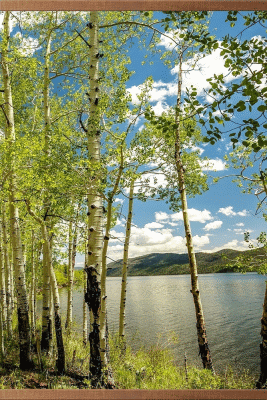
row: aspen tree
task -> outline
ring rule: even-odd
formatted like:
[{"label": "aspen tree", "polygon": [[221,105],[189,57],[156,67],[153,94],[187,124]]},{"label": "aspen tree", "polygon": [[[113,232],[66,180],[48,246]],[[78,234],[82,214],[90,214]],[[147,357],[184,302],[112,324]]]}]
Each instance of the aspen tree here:
[{"label": "aspen tree", "polygon": [[13,299],[12,301],[11,284],[11,270],[8,249],[7,227],[6,224],[6,206],[5,202],[3,202],[2,207],[2,217],[3,239],[3,251],[4,255],[5,277],[6,296],[7,310],[7,332],[9,337],[13,336],[12,335],[12,316],[13,312],[12,307]]},{"label": "aspen tree", "polygon": [[63,339],[62,330],[60,311],[60,303],[59,298],[58,287],[55,274],[52,263],[52,258],[50,242],[45,222],[41,218],[36,215],[30,207],[28,199],[26,202],[27,209],[30,215],[40,224],[42,233],[42,237],[44,241],[44,246],[45,256],[48,263],[53,300],[54,312],[55,327],[57,346],[58,353],[57,364],[57,369],[60,374],[63,374],[65,371],[65,355]]},{"label": "aspen tree", "polygon": [[20,368],[23,370],[31,369],[33,365],[30,355],[30,332],[27,294],[23,258],[19,219],[19,211],[16,204],[16,198],[17,190],[16,186],[15,157],[15,130],[11,84],[11,79],[9,69],[9,50],[10,30],[9,26],[10,20],[10,11],[5,11],[3,25],[4,24],[2,46],[2,69],[4,85],[5,108],[6,124],[6,131],[5,133],[9,151],[8,156],[8,160],[10,172],[9,179],[9,200],[11,227],[11,233],[16,287],[18,320],[20,355]]},{"label": "aspen tree", "polygon": [[36,329],[36,280],[35,267],[36,269],[35,260],[35,245],[34,247],[35,241],[34,230],[32,230],[32,236],[31,241],[32,239],[31,248],[31,276],[30,297],[30,313],[31,319],[30,317],[31,323],[31,327],[32,337],[35,337]]},{"label": "aspen tree", "polygon": [[186,189],[184,177],[184,166],[182,160],[182,153],[180,132],[181,126],[180,122],[182,86],[182,55],[180,55],[178,73],[178,87],[177,104],[175,120],[176,126],[177,124],[175,139],[175,160],[179,184],[179,190],[181,198],[181,206],[183,214],[184,227],[185,231],[191,278],[191,292],[193,296],[197,323],[197,335],[200,354],[204,368],[213,370],[212,362],[208,343],[205,325],[204,314],[200,296],[196,258],[193,243],[193,239],[188,214]]},{"label": "aspen tree", "polygon": [[119,329],[119,335],[122,342],[124,341],[125,331],[125,318],[126,296],[127,277],[128,261],[129,245],[131,230],[133,203],[134,185],[135,181],[136,180],[132,179],[130,186],[129,200],[128,213],[126,228],[126,233],[124,246],[123,261],[122,277],[121,292],[120,306]]},{"label": "aspen tree", "polygon": [[88,258],[87,252],[88,254],[87,248],[87,244],[85,241],[85,267],[83,271],[83,295],[84,293],[83,300],[83,342],[84,346],[86,346],[88,338],[87,337],[87,327],[88,323],[87,312],[87,304],[86,306],[85,298],[87,290],[87,286],[86,273],[85,269],[87,265],[87,256]]},{"label": "aspen tree", "polygon": [[[0,294],[1,311],[2,315],[2,325],[4,330],[6,330],[7,322],[7,304],[6,293],[5,274],[4,255],[3,248],[3,244],[2,246],[3,241],[2,228],[0,224],[0,289],[1,287]],[[1,208],[0,211],[1,213]]]},{"label": "aspen tree", "polygon": [[88,264],[85,269],[87,274],[87,286],[86,301],[91,312],[92,310],[93,320],[92,329],[89,334],[90,350],[90,362],[89,369],[92,388],[101,387],[103,383],[103,373],[105,358],[105,354],[100,352],[100,315],[101,295],[100,280],[102,269],[102,243],[103,239],[102,232],[103,223],[102,219],[103,211],[102,200],[98,185],[99,178],[100,156],[100,119],[98,103],[99,101],[99,55],[98,22],[98,13],[94,11],[90,11],[89,34],[89,41],[90,45],[89,52],[90,65],[89,76],[89,116],[87,128],[88,156],[91,166],[95,169],[94,176],[89,177],[90,186],[88,188],[89,192],[87,200],[88,202]]},{"label": "aspen tree", "polygon": [[73,225],[72,220],[70,220],[69,225],[69,233],[68,254],[68,286],[67,291],[68,289],[67,308],[67,315],[66,319],[65,328],[69,331],[70,331],[72,324],[72,298],[73,278],[73,229]]}]

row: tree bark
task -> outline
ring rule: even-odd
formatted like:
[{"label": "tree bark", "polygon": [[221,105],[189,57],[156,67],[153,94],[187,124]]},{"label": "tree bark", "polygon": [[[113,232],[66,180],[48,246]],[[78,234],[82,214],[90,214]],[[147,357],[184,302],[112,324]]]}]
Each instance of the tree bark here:
[{"label": "tree bark", "polygon": [[12,316],[13,312],[12,307],[13,299],[12,301],[11,284],[11,269],[8,251],[8,240],[7,236],[6,217],[6,206],[5,201],[2,206],[2,217],[3,239],[3,251],[4,255],[5,275],[6,296],[7,310],[7,332],[9,337],[11,337],[13,333],[12,330]]},{"label": "tree bark", "polygon": [[72,324],[72,301],[73,293],[72,295],[73,289],[73,234],[72,229],[73,231],[73,225],[71,220],[69,223],[69,239],[68,260],[68,287],[67,308],[67,315],[66,319],[65,328],[66,330],[70,331]]},{"label": "tree bark", "polygon": [[[103,386],[103,368],[100,350],[100,316],[101,294],[100,282],[102,257],[102,244],[103,240],[102,229],[102,217],[103,211],[101,194],[99,192],[100,142],[100,119],[98,103],[99,83],[98,63],[99,58],[98,21],[98,12],[90,11],[89,34],[89,41],[90,45],[89,54],[90,63],[89,78],[89,116],[87,134],[88,158],[92,166],[91,173],[89,177],[90,187],[88,197],[88,263],[85,268],[87,275],[87,291],[85,299],[89,308],[93,315],[93,320],[92,329],[89,334],[90,350],[89,374],[92,388],[98,388]],[[92,169],[96,170],[93,174]]]},{"label": "tree bark", "polygon": [[9,201],[11,225],[11,231],[15,276],[17,299],[18,327],[19,331],[20,361],[20,368],[24,370],[32,369],[33,365],[30,355],[30,340],[29,311],[28,303],[24,267],[20,229],[19,218],[19,211],[16,205],[16,196],[17,192],[16,185],[15,162],[15,131],[10,73],[9,72],[9,63],[8,59],[10,34],[9,23],[10,11],[5,11],[3,26],[4,24],[2,43],[2,69],[4,85],[5,108],[6,122],[6,139],[9,151],[8,156],[8,164],[10,173],[9,178]]},{"label": "tree bark", "polygon": [[[50,287],[51,283],[50,281],[51,277],[49,263],[47,256],[48,252],[43,249],[43,301],[42,324],[42,335],[41,346],[42,350],[49,352],[52,345],[51,341],[52,339],[52,321],[51,316]],[[50,59],[52,35],[52,30],[49,26],[47,36],[46,50],[44,64],[44,88],[43,92],[44,120],[44,146],[43,151],[46,158],[46,163],[48,163],[48,159],[50,155],[51,127],[51,116],[49,96],[50,72]],[[44,197],[43,201],[44,213],[44,220],[46,224],[50,220],[47,216],[50,208],[49,195],[49,179],[45,174],[44,181]],[[44,165],[45,170],[48,168]],[[46,171],[47,175],[48,171]]]},{"label": "tree bark", "polygon": [[180,121],[181,105],[182,70],[182,54],[179,59],[178,80],[178,93],[177,98],[176,123],[177,127],[176,131],[175,150],[175,160],[177,172],[178,174],[179,190],[181,196],[181,200],[185,233],[188,253],[191,279],[191,290],[195,307],[197,326],[197,332],[199,351],[202,361],[203,367],[207,369],[213,370],[212,362],[209,348],[205,326],[204,315],[200,295],[198,280],[198,275],[196,259],[193,244],[193,239],[188,214],[187,200],[184,176],[184,168],[182,160],[182,154],[180,134],[181,125]]},{"label": "tree bark", "polygon": [[58,373],[63,374],[65,371],[65,353],[63,340],[61,319],[60,312],[60,305],[58,289],[55,273],[53,268],[52,261],[51,242],[49,238],[45,222],[39,217],[34,213],[30,207],[29,202],[26,200],[27,209],[30,215],[40,224],[41,228],[42,236],[44,243],[44,248],[46,260],[48,261],[48,268],[50,276],[51,287],[53,295],[55,328],[58,354],[57,367]]},{"label": "tree bark", "polygon": [[[84,268],[84,281],[83,290],[84,294],[83,305],[83,343],[85,347],[87,343],[87,327],[88,323],[87,312],[87,308],[85,300],[87,290],[86,272]],[[86,242],[85,249],[85,267],[86,269],[87,261],[87,244]]]},{"label": "tree bark", "polygon": [[36,332],[36,316],[35,312],[36,306],[36,290],[35,269],[35,264],[34,249],[35,239],[34,235],[34,231],[32,229],[32,236],[31,257],[31,280],[30,301],[30,305],[31,325],[31,330],[32,336],[34,339]]},{"label": "tree bark", "polygon": [[[5,275],[5,271],[4,258],[2,242],[3,242],[2,231],[2,227],[0,224],[0,288],[1,286],[0,294],[0,298],[2,317],[2,325],[4,330],[6,330],[7,324],[7,301],[6,294]],[[0,208],[0,212],[2,211]]]},{"label": "tree bark", "polygon": [[125,331],[125,318],[126,296],[127,276],[128,264],[128,260],[129,244],[131,231],[132,215],[133,205],[134,181],[132,179],[131,183],[129,197],[128,215],[127,219],[126,232],[124,247],[123,263],[122,276],[121,293],[120,306],[119,329],[119,336],[122,341],[124,341]]}]

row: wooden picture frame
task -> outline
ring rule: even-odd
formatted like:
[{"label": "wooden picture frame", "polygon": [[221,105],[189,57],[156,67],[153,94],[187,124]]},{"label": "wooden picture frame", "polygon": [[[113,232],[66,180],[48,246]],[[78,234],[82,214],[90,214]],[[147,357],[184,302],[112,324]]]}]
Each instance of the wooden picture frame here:
[{"label": "wooden picture frame", "polygon": [[[111,11],[134,10],[152,10],[169,11],[173,10],[177,11],[196,10],[222,11],[235,10],[251,11],[256,10],[267,10],[267,0],[174,0],[45,0],[0,0],[0,11],[51,11],[55,10],[78,11],[102,10]],[[92,399],[145,399],[149,400],[192,399],[263,399],[267,398],[267,390],[155,390],[101,390],[97,389],[87,390],[83,389],[77,390],[51,390],[29,389],[18,390],[8,389],[0,391],[0,399],[12,400],[19,399],[28,400],[59,399],[66,400],[75,399],[79,400]]]}]

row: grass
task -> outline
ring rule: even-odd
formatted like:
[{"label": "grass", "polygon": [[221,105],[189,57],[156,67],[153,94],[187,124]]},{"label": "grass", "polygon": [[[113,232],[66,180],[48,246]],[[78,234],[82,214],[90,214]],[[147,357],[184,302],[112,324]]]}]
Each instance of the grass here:
[{"label": "grass", "polygon": [[251,375],[249,372],[244,370],[238,373],[228,366],[222,374],[213,375],[211,371],[197,368],[193,366],[188,366],[187,378],[184,366],[176,365],[169,349],[163,349],[158,344],[152,346],[148,349],[142,348],[135,353],[128,346],[123,356],[121,355],[119,342],[117,337],[110,340],[111,360],[115,379],[120,389],[251,389],[255,388],[256,376]]},{"label": "grass", "polygon": [[[174,362],[171,352],[168,348],[163,348],[158,344],[154,345],[149,348],[141,348],[135,352],[127,345],[123,352],[117,334],[110,338],[110,361],[114,376],[115,384],[118,389],[254,389],[256,378],[246,371],[238,372],[227,366],[223,374],[213,375],[211,371],[188,366],[187,377],[184,366],[178,365]],[[38,365],[37,357],[33,352],[33,359],[36,366],[34,371],[22,372],[19,368],[19,351],[16,331],[13,337],[6,342],[6,356],[4,361],[0,366],[0,389],[24,389],[28,388],[39,389],[90,389],[90,382],[88,378],[89,358],[89,344],[83,346],[82,337],[77,337],[77,332],[68,335],[64,334],[66,365],[66,374],[58,377],[54,368],[56,356],[55,342],[51,358],[42,357],[43,372]]]}]

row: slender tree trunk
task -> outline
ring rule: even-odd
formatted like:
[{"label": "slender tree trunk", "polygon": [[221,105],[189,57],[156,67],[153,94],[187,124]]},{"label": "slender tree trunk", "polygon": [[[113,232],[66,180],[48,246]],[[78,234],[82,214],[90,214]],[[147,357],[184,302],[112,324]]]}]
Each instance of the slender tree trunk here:
[{"label": "slender tree trunk", "polygon": [[35,267],[34,247],[35,241],[34,232],[32,229],[32,236],[31,257],[31,280],[30,301],[30,307],[31,323],[31,327],[32,337],[35,337],[36,331],[36,316],[35,312],[36,306],[36,292]]},{"label": "slender tree trunk", "polygon": [[11,85],[11,79],[9,71],[9,63],[8,59],[10,34],[9,23],[10,12],[6,11],[4,15],[4,25],[2,41],[2,68],[4,88],[6,123],[6,139],[9,151],[8,160],[10,174],[9,179],[9,200],[12,238],[13,258],[15,273],[17,300],[18,326],[19,332],[20,360],[20,368],[23,370],[31,369],[33,365],[30,355],[30,332],[27,294],[23,258],[19,219],[19,211],[16,205],[16,197],[17,191],[16,186],[15,163],[15,131]]},{"label": "slender tree trunk", "polygon": [[65,329],[69,331],[71,330],[72,322],[72,309],[73,289],[73,234],[72,229],[73,231],[73,225],[71,220],[69,223],[69,239],[68,260],[68,288],[67,309],[67,314],[65,326]]},{"label": "slender tree trunk", "polygon": [[[101,194],[99,192],[99,186],[100,144],[100,119],[98,103],[99,83],[98,63],[99,57],[98,22],[98,12],[90,11],[89,34],[89,41],[90,45],[89,56],[90,61],[89,82],[89,95],[90,99],[89,106],[89,118],[87,128],[88,152],[88,157],[92,166],[89,186],[90,188],[88,196],[88,264],[85,269],[87,274],[87,286],[86,301],[90,310],[92,311],[94,321],[89,335],[90,349],[90,355],[89,372],[92,388],[103,387],[103,368],[100,350],[100,316],[101,294],[100,282],[102,255],[102,244],[103,240],[102,231],[102,219],[103,211]],[[95,171],[93,176],[92,168]]]},{"label": "slender tree trunk", "polygon": [[3,317],[3,312],[2,303],[0,306],[0,361],[3,362],[5,355],[4,335]]},{"label": "slender tree trunk", "polygon": [[263,312],[261,320],[261,331],[262,341],[260,345],[260,350],[261,366],[260,364],[261,371],[259,379],[257,383],[256,384],[256,388],[260,389],[265,385],[267,378],[267,281],[266,284],[265,295],[263,307]]},{"label": "slender tree trunk", "polygon": [[37,216],[31,209],[27,200],[26,204],[29,214],[39,223],[41,227],[42,236],[44,243],[44,256],[48,263],[48,268],[50,276],[51,287],[53,295],[54,316],[56,337],[58,354],[57,367],[58,373],[63,374],[65,370],[65,353],[63,340],[61,319],[60,312],[60,303],[59,298],[58,287],[55,274],[52,263],[52,259],[51,242],[49,238],[46,225],[44,220]]},{"label": "slender tree trunk", "polygon": [[[83,302],[83,343],[85,347],[87,343],[87,327],[88,323],[87,312],[87,306],[85,301],[86,291],[87,293],[87,289],[86,272],[84,268],[84,284],[83,289],[84,293]],[[87,250],[87,242],[85,245],[85,269],[87,265],[87,257],[88,259]]]},{"label": "slender tree trunk", "polygon": [[123,156],[122,145],[121,148],[121,160],[120,165],[115,183],[112,191],[108,199],[107,210],[107,215],[106,228],[105,232],[103,249],[102,254],[102,262],[101,285],[101,302],[100,325],[100,346],[102,365],[107,367],[106,375],[108,376],[108,381],[110,382],[111,386],[114,385],[113,378],[113,374],[110,365],[108,367],[108,361],[109,357],[108,350],[108,338],[107,331],[108,333],[107,321],[106,298],[107,298],[106,293],[107,264],[107,253],[110,235],[111,222],[112,218],[112,209],[113,201],[114,197],[117,192],[123,170]]},{"label": "slender tree trunk", "polygon": [[2,228],[0,225],[0,288],[1,286],[0,295],[0,299],[2,314],[2,325],[4,330],[6,330],[7,324],[7,301],[6,294],[5,275],[5,271],[4,258],[2,242]]},{"label": "slender tree trunk", "polygon": [[14,291],[14,270],[13,255],[12,238],[11,233],[12,235],[11,227],[10,225],[10,232],[9,251],[10,269],[10,284],[11,302],[11,309],[12,315],[15,308],[16,302]]},{"label": "slender tree trunk", "polygon": [[125,331],[125,318],[126,296],[127,275],[128,263],[128,259],[129,245],[131,230],[132,217],[133,203],[134,183],[134,179],[131,182],[129,197],[129,201],[128,214],[126,228],[126,233],[124,247],[123,264],[122,275],[121,294],[120,307],[119,330],[119,336],[122,341],[124,341]]},{"label": "slender tree trunk", "polygon": [[[49,267],[49,261],[47,258],[47,251],[43,250],[43,302],[42,325],[42,335],[41,346],[42,350],[49,352],[52,345],[51,341],[52,339],[52,330],[51,309],[50,311],[51,304],[49,300],[50,298],[50,291],[51,279]],[[50,81],[49,77],[50,69],[50,58],[52,35],[52,31],[50,28],[47,34],[46,52],[44,66],[44,88],[43,92],[44,104],[44,118],[45,122],[44,129],[44,147],[43,151],[46,158],[46,163],[50,155],[51,127],[50,102],[49,101],[49,87]],[[48,191],[49,192],[48,176],[45,176],[44,181],[44,198],[43,203],[45,218],[46,223],[50,220],[47,216],[50,208]],[[46,166],[44,166],[45,170]]]},{"label": "slender tree trunk", "polygon": [[8,250],[7,228],[6,225],[6,205],[7,204],[3,203],[2,208],[2,216],[3,238],[3,251],[4,255],[5,275],[6,296],[7,310],[7,332],[9,337],[11,337],[13,333],[12,330],[12,315],[13,313],[12,306],[11,283],[11,277],[10,264]]},{"label": "slender tree trunk", "polygon": [[57,363],[57,367],[58,373],[63,374],[65,371],[65,353],[63,340],[62,329],[61,319],[60,312],[60,303],[59,298],[58,287],[54,270],[52,264],[52,256],[50,247],[50,243],[45,224],[43,223],[41,227],[42,229],[42,233],[45,244],[45,249],[49,265],[49,269],[51,286],[53,295],[54,311],[55,328],[57,345],[58,356]]},{"label": "slender tree trunk", "polygon": [[182,57],[180,55],[178,75],[178,91],[177,102],[176,121],[177,127],[176,131],[175,152],[175,160],[178,177],[182,208],[185,233],[189,260],[191,280],[191,290],[193,297],[195,308],[197,327],[197,334],[199,347],[199,351],[202,361],[203,367],[213,371],[212,362],[207,337],[205,326],[204,315],[199,291],[197,266],[195,254],[193,246],[193,239],[188,214],[187,200],[184,176],[184,168],[182,160],[182,154],[180,134],[181,124],[180,125],[181,102],[182,71]]}]

